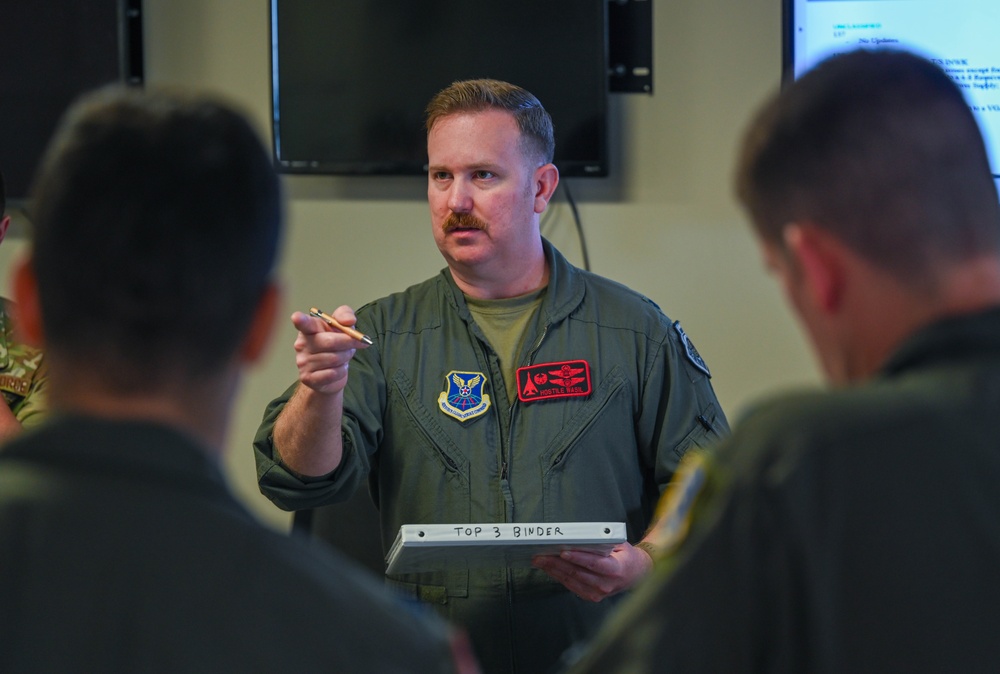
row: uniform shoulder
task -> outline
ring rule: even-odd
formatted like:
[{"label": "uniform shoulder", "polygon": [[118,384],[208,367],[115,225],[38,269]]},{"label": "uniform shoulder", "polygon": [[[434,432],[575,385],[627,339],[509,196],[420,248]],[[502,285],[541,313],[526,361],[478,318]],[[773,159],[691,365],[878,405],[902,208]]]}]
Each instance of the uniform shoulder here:
[{"label": "uniform shoulder", "polygon": [[[274,531],[258,526],[262,531],[249,534],[259,570],[267,575],[269,588],[260,592],[259,603],[271,605],[262,608],[262,614],[282,617],[280,630],[286,635],[271,634],[277,643],[308,642],[316,646],[316,655],[323,654],[334,671],[408,671],[412,662],[422,662],[420,671],[441,672],[449,658],[447,625],[433,614],[416,614],[389,594],[384,585],[372,574],[321,541]],[[396,644],[394,649],[384,649],[384,643]],[[337,635],[332,642],[322,635]],[[326,641],[330,646],[319,646]]]},{"label": "uniform shoulder", "polygon": [[897,429],[912,424],[914,411],[920,403],[894,388],[876,384],[828,390],[801,388],[774,395],[750,406],[735,420],[733,436],[719,448],[720,459],[742,464],[753,473],[775,463],[827,451],[831,447],[852,447],[873,442],[873,433],[892,433]]},{"label": "uniform shoulder", "polygon": [[386,331],[402,333],[419,331],[440,323],[441,312],[437,308],[443,303],[447,302],[452,289],[442,273],[423,281],[369,302],[358,308],[356,312],[360,321],[371,324],[378,333]]},{"label": "uniform shoulder", "polygon": [[651,324],[667,326],[671,321],[658,304],[640,292],[620,282],[591,272],[580,270],[579,274],[585,288],[583,300],[578,309],[578,315],[596,315],[600,317],[599,322],[608,325],[617,325],[641,330],[648,329]]}]

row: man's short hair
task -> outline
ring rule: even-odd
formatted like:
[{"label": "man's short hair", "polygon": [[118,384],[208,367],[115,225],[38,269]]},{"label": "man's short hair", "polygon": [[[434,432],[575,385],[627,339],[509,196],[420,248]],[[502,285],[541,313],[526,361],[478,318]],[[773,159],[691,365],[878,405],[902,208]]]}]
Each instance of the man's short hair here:
[{"label": "man's short hair", "polygon": [[1000,245],[1000,205],[979,128],[959,87],[937,65],[909,53],[888,50],[860,50],[828,59],[789,86],[765,106],[748,131],[737,168],[737,192],[763,239],[779,243],[786,224],[807,221],[833,232],[858,253],[901,278],[926,280],[937,262],[959,262],[984,253],[996,254]]},{"label": "man's short hair", "polygon": [[428,134],[437,121],[444,117],[461,113],[474,113],[489,110],[502,110],[508,112],[514,117],[521,135],[522,150],[526,156],[537,158],[539,165],[553,162],[555,146],[553,124],[549,114],[535,96],[519,86],[493,79],[475,79],[455,82],[439,92],[432,98],[426,109],[426,127]]},{"label": "man's short hair", "polygon": [[280,187],[268,154],[244,116],[224,103],[174,92],[140,93],[117,88],[98,91],[77,102],[65,116],[45,156],[33,190],[32,260],[37,276],[47,350],[100,373],[103,382],[121,388],[142,389],[179,376],[197,379],[226,367],[245,335],[253,312],[272,276],[282,223]]}]

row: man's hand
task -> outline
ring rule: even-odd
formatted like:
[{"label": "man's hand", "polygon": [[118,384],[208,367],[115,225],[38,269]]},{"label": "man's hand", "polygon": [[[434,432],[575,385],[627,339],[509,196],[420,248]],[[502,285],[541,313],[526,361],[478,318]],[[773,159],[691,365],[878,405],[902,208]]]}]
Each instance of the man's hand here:
[{"label": "man's hand", "polygon": [[[291,319],[298,332],[294,346],[300,383],[319,394],[335,394],[344,390],[348,378],[348,366],[355,353],[357,348],[367,348],[366,344],[332,328],[320,319],[301,312],[295,312]],[[337,321],[348,326],[353,326],[357,320],[353,311],[349,306],[341,306],[332,314]]]},{"label": "man's hand", "polygon": [[646,552],[627,543],[623,543],[615,547],[610,555],[606,556],[584,551],[564,551],[558,555],[538,555],[533,560],[533,566],[542,570],[579,597],[586,600],[596,602],[630,588],[653,567],[653,562]]},{"label": "man's hand", "polygon": [[[275,450],[286,467],[299,476],[317,477],[331,473],[339,466],[343,455],[341,432],[344,392],[348,379],[348,366],[358,347],[367,349],[367,345],[331,327],[320,319],[301,312],[292,314],[292,322],[299,331],[294,345],[300,385],[275,421],[273,436]],[[344,325],[353,326],[356,320],[353,310],[346,306],[340,306],[333,314],[334,318]]]}]

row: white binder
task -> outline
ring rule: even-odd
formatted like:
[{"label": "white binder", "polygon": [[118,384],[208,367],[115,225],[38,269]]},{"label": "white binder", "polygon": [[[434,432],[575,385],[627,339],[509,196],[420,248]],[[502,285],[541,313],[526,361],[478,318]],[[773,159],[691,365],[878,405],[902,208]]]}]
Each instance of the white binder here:
[{"label": "white binder", "polygon": [[560,523],[483,523],[461,524],[409,524],[401,526],[396,538],[386,558],[388,574],[428,572],[452,568],[493,566],[498,567],[529,565],[532,557],[539,554],[557,554],[564,550],[584,550],[607,556],[616,545],[626,541],[626,528],[623,522],[564,522]]}]

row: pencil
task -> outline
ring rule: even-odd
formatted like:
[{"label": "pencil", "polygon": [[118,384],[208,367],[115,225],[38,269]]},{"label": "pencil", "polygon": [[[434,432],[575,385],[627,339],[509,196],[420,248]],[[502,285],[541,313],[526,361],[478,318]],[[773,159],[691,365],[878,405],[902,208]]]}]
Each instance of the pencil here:
[{"label": "pencil", "polygon": [[361,332],[351,327],[346,326],[340,323],[331,316],[312,306],[309,313],[313,316],[319,318],[329,325],[359,341],[363,342],[369,345],[373,345],[373,340],[369,337]]}]

